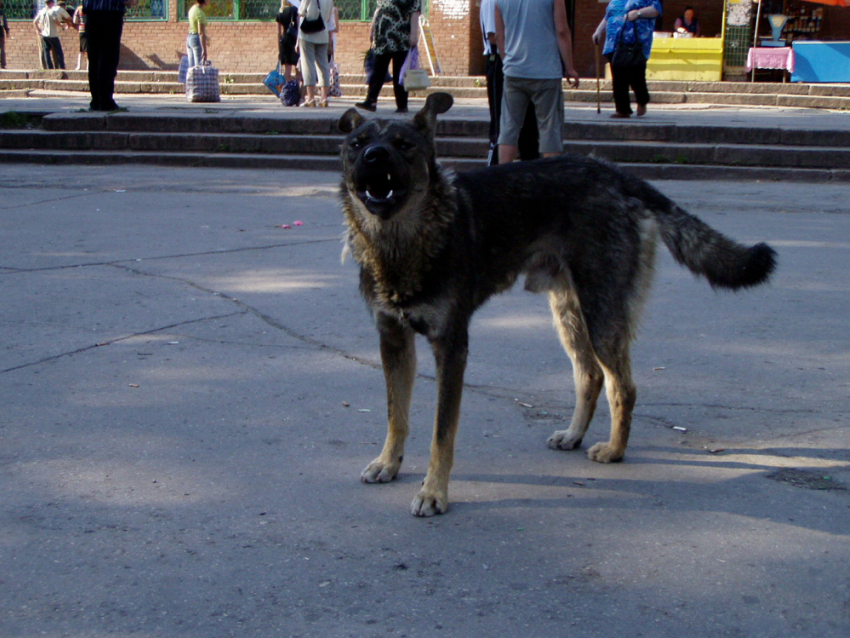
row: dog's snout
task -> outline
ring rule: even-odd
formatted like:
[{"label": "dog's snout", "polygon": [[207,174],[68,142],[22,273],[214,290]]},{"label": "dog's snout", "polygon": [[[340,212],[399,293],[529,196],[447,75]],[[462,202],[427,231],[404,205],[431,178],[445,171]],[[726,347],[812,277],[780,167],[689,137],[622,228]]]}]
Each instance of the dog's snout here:
[{"label": "dog's snout", "polygon": [[371,146],[365,150],[363,156],[364,160],[369,163],[374,163],[385,160],[389,158],[389,153],[387,149],[381,146]]}]

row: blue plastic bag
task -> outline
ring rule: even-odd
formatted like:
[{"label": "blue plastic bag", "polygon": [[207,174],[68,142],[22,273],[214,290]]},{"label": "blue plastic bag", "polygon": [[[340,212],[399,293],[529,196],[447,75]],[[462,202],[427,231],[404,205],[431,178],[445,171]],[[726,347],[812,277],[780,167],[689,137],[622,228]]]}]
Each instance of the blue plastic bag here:
[{"label": "blue plastic bag", "polygon": [[263,81],[263,83],[276,97],[280,98],[282,90],[285,84],[285,78],[280,72],[280,64],[278,63],[277,68],[268,73],[268,74]]}]

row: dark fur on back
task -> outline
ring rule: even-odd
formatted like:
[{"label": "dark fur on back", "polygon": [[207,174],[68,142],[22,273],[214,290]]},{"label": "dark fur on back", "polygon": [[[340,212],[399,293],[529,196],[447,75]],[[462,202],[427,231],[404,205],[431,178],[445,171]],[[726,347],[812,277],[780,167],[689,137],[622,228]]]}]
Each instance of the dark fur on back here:
[{"label": "dark fur on back", "polygon": [[573,154],[456,174],[438,167],[434,145],[435,116],[451,107],[451,96],[433,93],[412,122],[365,120],[352,109],[343,116],[339,128],[349,134],[342,148],[344,170],[341,193],[350,250],[361,267],[361,291],[376,318],[387,385],[389,431],[383,452],[363,471],[362,480],[372,483],[393,480],[400,467],[408,425],[409,400],[415,374],[414,331],[428,337],[437,361],[438,402],[431,461],[423,488],[412,505],[413,514],[427,516],[445,511],[454,440],[460,406],[471,316],[488,298],[511,287],[522,273],[529,291],[547,292],[561,341],[573,363],[577,392],[576,410],[569,429],[552,434],[549,447],[572,450],[580,445],[604,383],[612,413],[611,438],[587,451],[590,458],[602,462],[620,461],[625,451],[636,394],[631,378],[629,347],[653,273],[655,247],[659,235],[676,260],[714,286],[736,290],[766,282],[775,267],[775,252],[763,243],[749,248],[733,241],[686,212],[646,182],[603,162]]}]

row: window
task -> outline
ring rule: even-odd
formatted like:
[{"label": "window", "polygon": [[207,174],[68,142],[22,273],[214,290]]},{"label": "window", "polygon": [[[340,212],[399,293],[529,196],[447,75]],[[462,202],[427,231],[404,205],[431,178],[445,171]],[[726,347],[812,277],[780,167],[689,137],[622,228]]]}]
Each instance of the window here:
[{"label": "window", "polygon": [[168,14],[168,0],[138,0],[137,4],[132,7],[128,7],[125,15],[127,20],[167,20]]}]

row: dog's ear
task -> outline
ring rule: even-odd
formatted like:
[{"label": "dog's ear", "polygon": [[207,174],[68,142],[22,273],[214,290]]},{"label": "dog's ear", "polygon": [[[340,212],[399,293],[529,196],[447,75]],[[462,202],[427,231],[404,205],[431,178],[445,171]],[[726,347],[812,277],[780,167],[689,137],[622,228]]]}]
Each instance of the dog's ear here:
[{"label": "dog's ear", "polygon": [[355,108],[350,108],[343,114],[338,123],[338,129],[343,133],[347,134],[351,132],[361,125],[365,120]]},{"label": "dog's ear", "polygon": [[413,122],[417,129],[427,132],[432,138],[436,127],[436,121],[437,115],[447,112],[453,104],[453,97],[450,93],[438,92],[428,96],[424,107],[414,118]]}]

